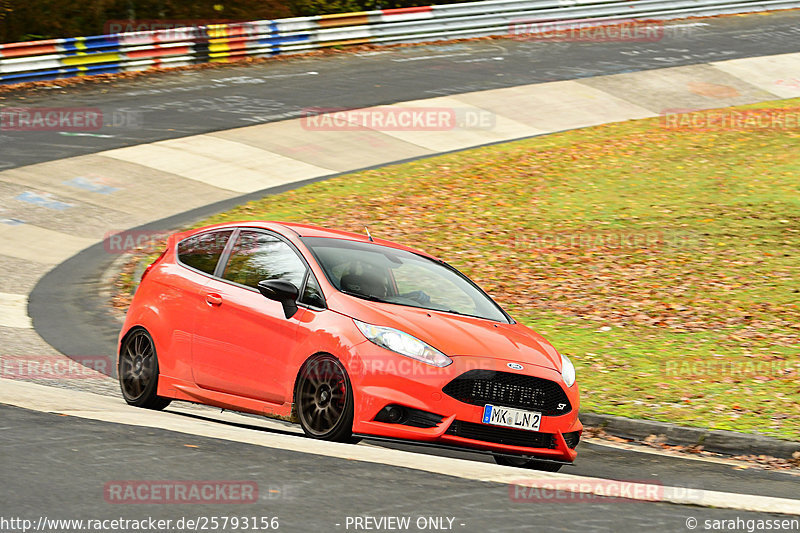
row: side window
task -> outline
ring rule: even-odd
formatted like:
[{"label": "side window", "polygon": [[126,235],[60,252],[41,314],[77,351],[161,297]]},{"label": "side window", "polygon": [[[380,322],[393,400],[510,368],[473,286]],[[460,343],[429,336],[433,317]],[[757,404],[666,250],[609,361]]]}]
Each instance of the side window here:
[{"label": "side window", "polygon": [[303,293],[299,301],[305,304],[320,308],[327,307],[320,287],[316,278],[312,272],[309,272],[309,276]]},{"label": "side window", "polygon": [[260,232],[243,230],[239,235],[234,245],[229,259],[222,277],[227,280],[251,287],[256,288],[259,281],[279,279],[288,281],[300,288],[305,274],[306,266],[290,246],[276,237]]},{"label": "side window", "polygon": [[185,265],[196,269],[208,274],[213,275],[215,269],[218,261],[225,247],[227,242],[233,231],[231,230],[226,230],[197,235],[181,241],[178,245],[178,260]]}]

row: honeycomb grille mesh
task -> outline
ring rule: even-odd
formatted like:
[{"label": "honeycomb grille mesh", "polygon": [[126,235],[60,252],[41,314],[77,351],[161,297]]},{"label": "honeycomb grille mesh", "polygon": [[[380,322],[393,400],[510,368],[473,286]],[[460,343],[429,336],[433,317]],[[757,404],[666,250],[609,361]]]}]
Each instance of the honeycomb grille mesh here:
[{"label": "honeycomb grille mesh", "polygon": [[462,402],[474,405],[483,405],[487,404],[538,411],[547,416],[556,416],[565,414],[571,411],[571,406],[565,392],[560,384],[546,379],[513,373],[485,370],[471,370],[455,378],[442,389],[444,393]]}]

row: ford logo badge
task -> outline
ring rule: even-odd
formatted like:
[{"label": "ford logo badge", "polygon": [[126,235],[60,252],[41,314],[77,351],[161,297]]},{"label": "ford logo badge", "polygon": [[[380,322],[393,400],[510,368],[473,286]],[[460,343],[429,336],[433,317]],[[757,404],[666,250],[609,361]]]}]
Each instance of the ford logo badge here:
[{"label": "ford logo badge", "polygon": [[512,369],[517,370],[521,370],[524,368],[523,365],[516,363],[507,363],[507,366]]}]

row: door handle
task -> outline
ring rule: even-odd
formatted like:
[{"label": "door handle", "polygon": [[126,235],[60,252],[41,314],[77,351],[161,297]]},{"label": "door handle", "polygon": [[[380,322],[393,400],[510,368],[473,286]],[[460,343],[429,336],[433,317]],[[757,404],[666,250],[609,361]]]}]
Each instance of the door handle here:
[{"label": "door handle", "polygon": [[221,305],[223,301],[222,297],[219,294],[213,293],[205,295],[205,300],[209,305],[213,306],[217,306]]}]

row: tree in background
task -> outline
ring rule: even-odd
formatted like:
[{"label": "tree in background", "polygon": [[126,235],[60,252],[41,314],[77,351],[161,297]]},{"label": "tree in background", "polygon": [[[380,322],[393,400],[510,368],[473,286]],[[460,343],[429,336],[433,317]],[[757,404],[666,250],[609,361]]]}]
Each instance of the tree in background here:
[{"label": "tree in background", "polygon": [[10,9],[0,28],[0,37],[4,42],[85,35],[84,31],[89,29],[102,28],[106,8],[114,0],[89,0],[82,2],[75,2],[60,0],[9,0],[5,3],[10,4]]},{"label": "tree in background", "polygon": [[12,9],[10,0],[0,0],[0,25],[2,25],[6,20],[9,13],[11,13]]},{"label": "tree in background", "polygon": [[439,4],[447,4],[464,2],[472,0],[356,0],[287,0],[294,16],[310,16],[314,15],[358,11],[424,6]]},{"label": "tree in background", "polygon": [[0,42],[12,42],[50,38],[96,35],[107,33],[108,21],[151,21],[155,20],[174,21],[245,21],[382,9],[453,3],[470,0],[85,0],[79,1],[57,0],[0,0]]},{"label": "tree in background", "polygon": [[0,42],[13,42],[38,39],[95,35],[104,34],[107,21],[134,20],[218,20],[241,21],[277,18],[293,16],[292,8],[283,0],[84,0],[80,2],[60,0],[0,0]]}]

